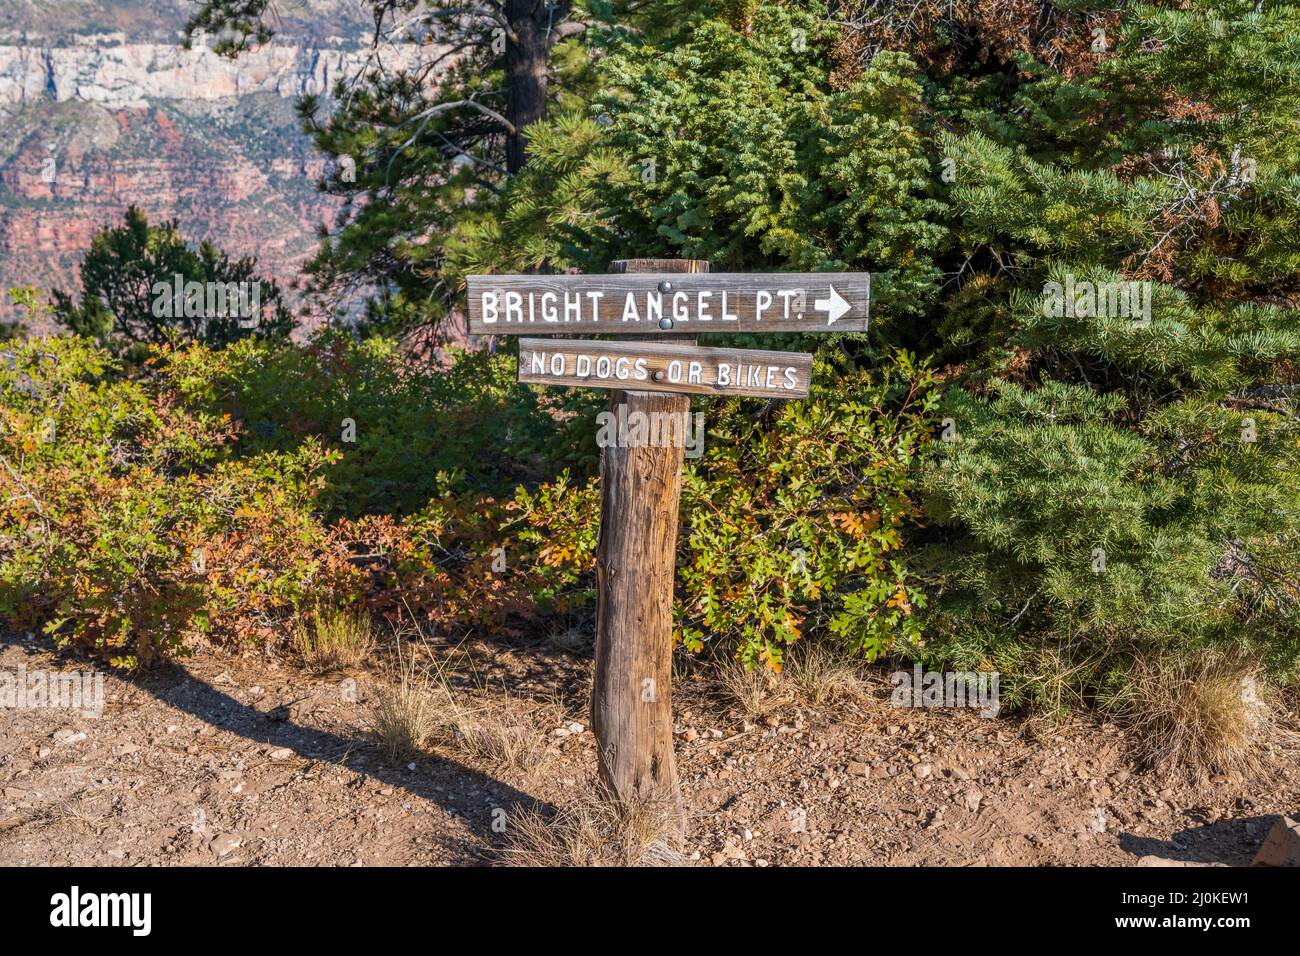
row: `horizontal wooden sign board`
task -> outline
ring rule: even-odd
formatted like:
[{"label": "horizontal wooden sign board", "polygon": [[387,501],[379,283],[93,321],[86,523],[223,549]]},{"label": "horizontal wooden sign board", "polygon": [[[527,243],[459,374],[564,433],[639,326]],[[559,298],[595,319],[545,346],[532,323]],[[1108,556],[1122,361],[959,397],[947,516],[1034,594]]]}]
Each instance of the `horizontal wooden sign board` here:
[{"label": "horizontal wooden sign board", "polygon": [[796,399],[808,397],[811,374],[812,356],[806,353],[737,349],[724,349],[654,342],[619,342],[526,338],[520,340],[518,380],[524,383],[699,394],[749,396]]},{"label": "horizontal wooden sign board", "polygon": [[731,332],[817,332],[866,331],[870,296],[869,273],[810,273],[736,274],[624,273],[605,275],[523,275],[469,276],[467,282],[471,334],[621,334]]}]

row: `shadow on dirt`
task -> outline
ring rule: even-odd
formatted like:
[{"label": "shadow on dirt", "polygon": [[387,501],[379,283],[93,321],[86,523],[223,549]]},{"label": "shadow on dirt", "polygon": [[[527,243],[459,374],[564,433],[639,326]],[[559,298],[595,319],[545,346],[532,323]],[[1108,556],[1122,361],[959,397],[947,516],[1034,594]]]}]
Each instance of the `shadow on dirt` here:
[{"label": "shadow on dirt", "polygon": [[[296,723],[294,708],[281,705],[263,711],[192,675],[178,664],[167,662],[139,676],[110,675],[104,696],[111,702],[124,686],[135,688],[216,728],[272,749],[287,748],[300,757],[338,765],[388,786],[429,801],[463,823],[476,837],[479,845],[467,846],[442,840],[444,847],[467,862],[489,863],[490,847],[499,841],[493,826],[501,817],[500,809],[509,815],[529,808],[549,816],[556,808],[469,766],[444,756],[426,754],[411,765],[388,760],[365,734],[345,735]],[[52,641],[40,636],[32,640],[18,634],[0,634],[0,647],[18,647],[29,657],[57,654],[60,669],[81,669],[91,666],[84,660],[59,654]],[[314,696],[305,689],[304,702]],[[431,831],[424,836],[438,838]]]},{"label": "shadow on dirt", "polygon": [[1215,863],[1233,866],[1246,866],[1250,864],[1276,818],[1275,814],[1225,819],[1177,831],[1168,841],[1125,832],[1119,834],[1119,844],[1122,849],[1139,857],[1153,856],[1170,861],[1192,863]]}]

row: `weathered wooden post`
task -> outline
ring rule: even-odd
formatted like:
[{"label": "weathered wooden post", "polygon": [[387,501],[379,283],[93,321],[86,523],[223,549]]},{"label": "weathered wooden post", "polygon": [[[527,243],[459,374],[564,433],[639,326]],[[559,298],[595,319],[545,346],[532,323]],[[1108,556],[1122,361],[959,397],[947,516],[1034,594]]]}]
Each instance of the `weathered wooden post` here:
[{"label": "weathered wooden post", "polygon": [[[624,337],[621,342],[530,338],[520,340],[518,379],[525,383],[610,388],[615,440],[602,448],[601,528],[597,556],[598,601],[595,675],[590,717],[599,748],[599,773],[613,797],[620,802],[658,801],[680,806],[672,739],[671,674],[673,589],[682,467],[691,393],[791,399],[808,396],[812,361],[810,354],[695,346],[696,332],[822,332],[866,330],[869,304],[868,274],[791,273],[714,275],[698,260],[628,260],[612,264],[614,275],[471,276],[468,280],[470,330],[472,334],[561,335],[600,333]],[[657,424],[679,422],[675,440],[664,442]]]},{"label": "weathered wooden post", "polygon": [[[597,564],[598,599],[591,723],[598,745],[598,766],[601,780],[618,801],[641,799],[679,803],[679,795],[672,736],[671,673],[673,592],[684,447],[604,447],[601,454],[602,501]],[[684,419],[690,412],[689,394],[614,390],[609,405],[619,433],[625,432],[631,413],[646,414],[648,421],[667,421],[662,414]],[[707,261],[636,259],[614,262],[610,271],[626,273],[707,273]],[[695,344],[695,334],[674,334],[673,344]],[[657,291],[672,294],[672,280],[665,277]]]}]

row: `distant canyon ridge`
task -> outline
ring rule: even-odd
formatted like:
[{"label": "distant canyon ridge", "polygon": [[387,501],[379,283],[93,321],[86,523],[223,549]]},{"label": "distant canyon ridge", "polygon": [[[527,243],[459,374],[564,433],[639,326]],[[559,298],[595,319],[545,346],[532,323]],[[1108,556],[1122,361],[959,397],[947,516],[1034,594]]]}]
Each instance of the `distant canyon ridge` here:
[{"label": "distant canyon ridge", "polygon": [[[136,40],[126,31],[52,38],[48,24],[39,35],[0,33],[0,320],[19,318],[2,290],[21,285],[79,290],[78,265],[97,230],[120,223],[127,205],[140,205],[153,223],[177,218],[187,242],[209,239],[233,255],[255,255],[261,272],[288,290],[316,246],[318,228],[334,222],[339,202],[316,189],[328,165],[299,129],[294,102],[304,94],[327,94],[337,80],[363,70],[370,52],[362,41],[364,24],[344,24],[347,35],[285,36],[233,60],[217,56],[205,45],[182,49],[179,11],[170,11],[172,40],[158,35],[159,21],[124,3],[140,16],[126,26],[149,23],[148,36]],[[413,45],[384,51],[385,66],[415,66],[423,51]],[[120,6],[96,4],[109,26],[124,14]],[[0,0],[0,22],[9,6],[21,14],[36,9],[17,0]]]},{"label": "distant canyon ridge", "polygon": [[[11,106],[80,100],[113,109],[144,109],[155,99],[212,100],[263,93],[292,98],[307,94],[327,94],[336,79],[354,75],[368,62],[369,50],[272,43],[243,54],[234,60],[216,55],[206,46],[186,50],[177,44],[113,42],[114,37],[95,37],[73,46],[45,47],[0,45],[0,104]],[[414,62],[416,51],[397,49],[401,59]],[[392,65],[392,57],[386,53],[385,62]]]}]

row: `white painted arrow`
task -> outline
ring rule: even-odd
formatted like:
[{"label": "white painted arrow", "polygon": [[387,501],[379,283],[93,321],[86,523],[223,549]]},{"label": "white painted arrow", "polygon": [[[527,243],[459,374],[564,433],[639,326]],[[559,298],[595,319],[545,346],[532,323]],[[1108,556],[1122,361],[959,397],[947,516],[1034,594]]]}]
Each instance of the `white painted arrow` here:
[{"label": "white painted arrow", "polygon": [[837,293],[833,286],[828,285],[830,296],[827,298],[815,300],[814,306],[817,310],[826,311],[828,315],[828,325],[832,324],[850,310],[851,306],[844,298]]}]

